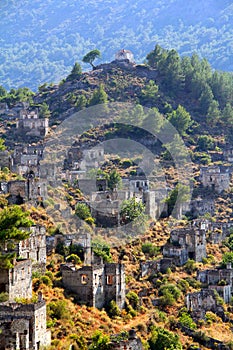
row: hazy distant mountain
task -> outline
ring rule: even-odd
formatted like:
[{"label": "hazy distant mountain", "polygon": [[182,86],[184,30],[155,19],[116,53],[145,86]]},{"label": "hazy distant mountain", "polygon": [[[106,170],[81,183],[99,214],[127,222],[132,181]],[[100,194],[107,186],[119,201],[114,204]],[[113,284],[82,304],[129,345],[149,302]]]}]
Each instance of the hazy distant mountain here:
[{"label": "hazy distant mountain", "polygon": [[214,68],[229,71],[233,71],[233,0],[208,0],[195,2],[191,0],[163,0],[150,2],[146,0],[88,0],[84,1],[76,0],[63,1],[57,0],[1,0],[0,5],[1,16],[0,25],[0,85],[4,85],[8,89],[14,87],[27,86],[35,89],[44,82],[57,82],[69,73],[75,61],[81,61],[83,55],[91,49],[98,48],[102,53],[102,62],[114,60],[114,53],[121,48],[126,48],[132,50],[137,62],[142,62],[157,43],[166,48],[175,48],[181,55],[189,55],[194,52],[208,59]]}]

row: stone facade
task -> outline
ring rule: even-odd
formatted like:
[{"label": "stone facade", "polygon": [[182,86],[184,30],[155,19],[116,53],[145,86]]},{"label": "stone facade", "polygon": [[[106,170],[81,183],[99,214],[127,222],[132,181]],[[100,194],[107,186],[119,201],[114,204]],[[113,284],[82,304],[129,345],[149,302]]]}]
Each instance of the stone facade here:
[{"label": "stone facade", "polygon": [[32,298],[32,276],[31,278],[32,270],[32,264],[31,260],[26,260],[14,261],[14,267],[10,269],[5,269],[1,270],[0,277],[0,293],[8,293],[9,297],[9,301],[19,297],[28,298]]},{"label": "stone facade", "polygon": [[203,186],[206,187],[210,188],[212,190],[218,192],[216,193],[221,193],[229,188],[230,182],[231,172],[229,167],[219,166],[211,166],[207,167],[202,167],[200,170],[200,180]]},{"label": "stone facade", "polygon": [[0,168],[7,167],[9,168],[10,166],[10,159],[9,152],[6,150],[2,150],[4,151],[0,151]]},{"label": "stone facade", "polygon": [[[41,292],[38,296],[38,302],[31,302],[32,294],[32,258],[45,265],[46,254],[45,239],[45,229],[39,226],[34,226],[30,237],[22,242],[18,243],[15,248],[18,256],[26,256],[31,259],[18,259],[13,261],[13,267],[10,269],[0,269],[0,293],[8,293],[9,301],[0,303],[0,327],[1,331],[0,338],[0,350],[39,350],[45,346],[49,346],[51,342],[51,336],[50,332],[46,330],[46,304],[42,297]],[[15,302],[16,298],[23,298],[27,299],[28,303]]]},{"label": "stone facade", "polygon": [[233,292],[233,270],[230,265],[225,269],[216,269],[210,270],[198,271],[197,276],[197,280],[208,286],[209,289],[213,289],[217,291],[219,295],[223,298],[226,303],[229,303]]},{"label": "stone facade", "polygon": [[213,199],[209,199],[198,197],[200,198],[198,198],[191,200],[190,205],[190,211],[192,215],[192,216],[196,217],[205,215],[207,213],[214,215],[215,209],[215,204]]},{"label": "stone facade", "polygon": [[39,164],[43,157],[43,146],[41,145],[29,145],[25,147],[19,146],[15,148],[10,160],[10,167],[11,171],[19,174],[23,176],[25,175],[33,172],[34,175],[38,177],[40,176],[40,169]]},{"label": "stone facade", "polygon": [[192,293],[188,293],[186,297],[186,305],[187,309],[191,312],[191,316],[195,319],[204,319],[207,311],[211,311],[217,314],[222,317],[224,314],[224,310],[222,306],[218,304],[216,292],[214,290],[210,289],[202,289],[201,291]]},{"label": "stone facade", "polygon": [[199,227],[193,223],[190,226],[183,228],[176,229],[171,232],[170,238],[170,242],[166,244],[163,248],[163,256],[169,258],[173,258],[176,265],[181,266],[185,264],[189,258],[199,262],[203,261],[201,260],[206,257],[206,229],[204,225]]},{"label": "stone facade", "polygon": [[8,194],[8,197],[7,197],[9,204],[22,204],[27,201],[33,201],[36,203],[42,203],[47,196],[47,183],[39,178],[34,178],[34,176],[30,176],[24,180],[14,180],[6,182],[0,182],[0,194]]},{"label": "stone facade", "polygon": [[76,294],[79,302],[87,305],[96,307],[101,309],[113,299],[120,308],[124,308],[125,298],[125,279],[124,266],[123,264],[107,263],[103,264],[102,262],[99,264],[93,264],[90,266],[84,266],[78,269],[73,264],[67,264],[61,265],[62,279],[64,287]]},{"label": "stone facade", "polygon": [[39,116],[37,111],[31,111],[22,109],[21,111],[20,109],[20,115],[18,121],[17,119],[16,128],[17,132],[25,135],[26,136],[30,136],[43,137],[47,135],[48,134],[49,126],[49,119],[47,118],[39,118]]},{"label": "stone facade", "polygon": [[26,228],[23,230],[30,231],[30,237],[25,240],[21,241],[16,245],[17,255],[23,258],[30,259],[32,260],[33,268],[34,269],[38,269],[38,268],[44,271],[46,267],[46,228],[43,226],[38,225],[36,226],[31,226],[30,228]]},{"label": "stone facade", "polygon": [[13,350],[17,349],[22,350],[38,350],[45,346],[49,346],[51,341],[51,336],[50,332],[46,330],[46,306],[45,301],[41,299],[37,303],[29,304],[22,304],[11,302],[0,303],[0,327],[3,331],[0,335],[0,350]]},{"label": "stone facade", "polygon": [[99,167],[100,165],[104,160],[104,147],[100,144],[98,145],[91,147],[93,148],[82,149],[81,145],[74,146],[69,150],[66,162],[65,163],[65,168],[82,171],[87,171],[94,168],[94,169]]}]

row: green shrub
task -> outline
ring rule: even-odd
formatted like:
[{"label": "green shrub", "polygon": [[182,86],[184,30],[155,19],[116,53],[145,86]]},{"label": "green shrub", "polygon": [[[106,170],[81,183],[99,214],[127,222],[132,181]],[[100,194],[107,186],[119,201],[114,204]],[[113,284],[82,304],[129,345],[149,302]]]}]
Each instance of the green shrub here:
[{"label": "green shrub", "polygon": [[177,334],[173,334],[173,333],[163,328],[159,327],[154,327],[152,331],[151,337],[150,337],[148,343],[149,341],[150,349],[153,350],[182,350],[182,345]]},{"label": "green shrub", "polygon": [[52,282],[50,278],[46,275],[44,275],[40,277],[41,282],[46,285],[51,287],[52,286]]},{"label": "green shrub", "polygon": [[196,264],[194,260],[190,259],[189,258],[184,267],[186,272],[190,274],[191,274],[195,271],[197,270]]},{"label": "green shrub", "polygon": [[84,203],[78,203],[76,206],[75,210],[75,214],[82,220],[84,220],[91,217],[91,215],[90,208]]},{"label": "green shrub", "polygon": [[97,330],[92,337],[92,342],[88,349],[91,350],[110,350],[110,344],[109,346],[110,341],[109,337],[106,335],[102,334],[102,332],[98,330]]},{"label": "green shrub", "polygon": [[183,293],[185,294],[187,291],[189,287],[189,284],[187,280],[182,279],[178,281],[177,286],[182,292]]},{"label": "green shrub", "polygon": [[181,325],[187,327],[191,329],[196,329],[197,327],[195,323],[192,319],[190,315],[187,313],[183,312],[179,318],[179,321]]},{"label": "green shrub", "polygon": [[159,254],[160,250],[160,248],[154,245],[150,242],[145,242],[147,243],[142,244],[142,251],[144,254],[148,254],[150,257],[155,256],[157,256]]},{"label": "green shrub", "polygon": [[109,304],[106,309],[107,309],[107,311],[110,317],[114,317],[122,315],[121,314],[121,312],[118,306],[114,300],[111,300]]},{"label": "green shrub", "polygon": [[137,294],[135,292],[131,291],[128,293],[127,293],[126,297],[128,300],[131,306],[135,309],[137,309],[139,305],[139,298]]},{"label": "green shrub", "polygon": [[174,304],[180,296],[180,290],[175,286],[171,284],[166,284],[168,285],[164,285],[159,288],[160,301],[160,305],[163,306],[170,306],[174,305]]},{"label": "green shrub", "polygon": [[4,302],[9,300],[9,294],[5,292],[1,292],[3,293],[0,293],[0,302]]},{"label": "green shrub", "polygon": [[81,264],[81,260],[79,256],[75,254],[72,254],[68,256],[67,255],[66,260],[67,262],[71,262],[75,264]]},{"label": "green shrub", "polygon": [[96,238],[97,239],[92,240],[92,246],[94,254],[98,256],[102,257],[104,262],[112,262],[112,257],[110,251],[110,245],[105,242],[104,240]]},{"label": "green shrub", "polygon": [[70,314],[66,301],[62,300],[56,300],[58,301],[53,301],[47,304],[47,311],[49,316],[53,319],[59,319],[57,320],[64,319],[70,319]]}]

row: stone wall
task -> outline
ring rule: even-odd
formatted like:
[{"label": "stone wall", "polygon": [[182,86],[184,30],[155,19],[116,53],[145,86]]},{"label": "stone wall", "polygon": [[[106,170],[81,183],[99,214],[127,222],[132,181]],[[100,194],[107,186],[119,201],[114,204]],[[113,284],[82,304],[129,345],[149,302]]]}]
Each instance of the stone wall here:
[{"label": "stone wall", "polygon": [[192,293],[188,293],[186,296],[186,305],[187,309],[191,312],[191,316],[195,319],[203,319],[205,318],[205,314],[207,311],[211,311],[217,314],[222,318],[224,314],[224,310],[222,306],[218,304],[217,296],[215,291],[211,289],[202,289],[201,291]]},{"label": "stone wall", "polygon": [[125,281],[124,266],[121,264],[103,264],[94,264],[91,266],[83,266],[82,268],[76,269],[74,265],[68,264],[61,265],[62,279],[64,287],[76,294],[80,303],[83,303],[89,306],[94,306],[98,308],[101,308],[112,300],[114,300],[121,309],[124,305],[125,301]]},{"label": "stone wall", "polygon": [[37,226],[32,226],[29,228],[24,228],[25,231],[29,231],[31,232],[29,237],[25,240],[21,241],[17,244],[17,255],[27,259],[31,259],[32,260],[34,269],[38,268],[39,267],[43,270],[45,270],[46,264],[46,229],[44,226],[36,225]]},{"label": "stone wall", "polygon": [[49,346],[51,341],[51,336],[50,332],[46,330],[46,305],[44,300],[40,300],[36,303],[32,304],[6,303],[0,303],[0,327],[4,330],[0,337],[0,349],[18,349],[18,348],[26,350],[39,350],[39,348],[45,346]]},{"label": "stone wall", "polygon": [[214,191],[218,192],[216,193],[220,193],[223,191],[228,189],[230,184],[230,170],[228,167],[210,166],[208,167],[202,167],[200,171],[200,180],[202,184],[204,187],[208,187]]},{"label": "stone wall", "polygon": [[9,295],[9,300],[13,300],[16,298],[32,298],[32,279],[31,275],[32,271],[32,265],[31,260],[22,260],[14,263],[14,268],[7,270],[1,270],[0,275],[0,292],[7,292]]}]

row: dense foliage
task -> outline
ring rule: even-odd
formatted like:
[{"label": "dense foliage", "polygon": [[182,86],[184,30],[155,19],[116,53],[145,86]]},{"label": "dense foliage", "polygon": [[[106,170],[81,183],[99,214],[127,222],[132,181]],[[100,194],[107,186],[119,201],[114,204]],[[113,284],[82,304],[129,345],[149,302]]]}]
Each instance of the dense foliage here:
[{"label": "dense foliage", "polygon": [[168,48],[176,47],[181,54],[189,55],[195,51],[203,57],[207,57],[216,69],[232,70],[232,22],[233,8],[230,0],[226,0],[219,2],[212,0],[191,3],[178,0],[150,2],[144,0],[130,1],[115,0],[110,2],[89,0],[84,3],[77,0],[72,0],[68,2],[46,1],[36,0],[32,2],[24,1],[18,2],[14,0],[9,1],[3,0],[1,4],[1,22],[0,26],[1,40],[0,72],[1,82],[7,89],[14,87],[28,86],[35,89],[44,82],[56,82],[70,72],[74,61],[80,61],[85,54],[96,47],[101,51],[103,61],[112,60],[116,51],[125,47],[133,51],[137,61],[142,61],[149,50],[157,43]]}]

